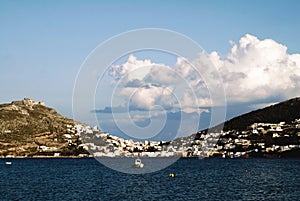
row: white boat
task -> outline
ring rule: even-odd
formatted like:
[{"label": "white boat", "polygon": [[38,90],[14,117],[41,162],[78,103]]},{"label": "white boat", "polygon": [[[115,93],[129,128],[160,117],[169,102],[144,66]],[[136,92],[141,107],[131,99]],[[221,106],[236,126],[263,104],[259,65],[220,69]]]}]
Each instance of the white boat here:
[{"label": "white boat", "polygon": [[9,161],[6,161],[5,164],[7,165],[11,165],[13,163]]},{"label": "white boat", "polygon": [[143,168],[144,166],[144,165],[141,160],[142,159],[138,158],[135,160],[134,166],[133,164],[133,167],[138,168]]}]

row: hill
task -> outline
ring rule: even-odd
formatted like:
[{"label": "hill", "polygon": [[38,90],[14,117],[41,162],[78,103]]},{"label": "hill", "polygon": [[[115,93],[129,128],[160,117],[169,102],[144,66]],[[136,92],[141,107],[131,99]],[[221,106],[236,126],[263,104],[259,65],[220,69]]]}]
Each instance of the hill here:
[{"label": "hill", "polygon": [[0,155],[5,156],[9,155],[20,156],[30,156],[38,154],[41,155],[53,155],[53,152],[58,152],[63,155],[74,155],[78,154],[83,150],[78,150],[76,145],[79,139],[76,135],[76,129],[74,128],[75,122],[72,120],[61,115],[55,110],[45,106],[44,102],[36,102],[29,98],[25,98],[21,101],[13,101],[9,104],[0,104]]},{"label": "hill", "polygon": [[242,115],[234,118],[214,128],[215,129],[217,129],[224,125],[223,129],[224,131],[233,130],[245,130],[246,128],[254,123],[260,122],[261,123],[274,123],[285,122],[289,123],[295,120],[296,119],[300,118],[300,98],[298,97],[299,98],[294,98],[265,108],[256,110]]}]

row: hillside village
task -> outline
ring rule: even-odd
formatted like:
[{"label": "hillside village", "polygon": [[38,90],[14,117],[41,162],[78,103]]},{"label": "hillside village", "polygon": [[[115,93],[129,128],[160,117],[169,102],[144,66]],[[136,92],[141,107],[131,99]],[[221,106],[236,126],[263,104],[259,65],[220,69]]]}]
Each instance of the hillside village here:
[{"label": "hillside village", "polygon": [[136,156],[149,157],[172,157],[176,156],[187,157],[227,157],[231,158],[238,157],[280,157],[290,152],[299,150],[300,146],[300,119],[297,119],[290,124],[283,122],[277,124],[273,123],[256,123],[252,125],[245,131],[235,131],[235,130],[217,133],[207,133],[207,131],[198,132],[196,135],[192,135],[188,137],[175,139],[174,141],[166,142],[147,141],[141,142],[135,142],[131,140],[127,140],[110,135],[107,133],[101,133],[96,127],[92,129],[90,128],[80,126],[76,128],[80,130],[80,135],[85,137],[84,143],[80,145],[91,153],[95,157],[132,157]]},{"label": "hillside village", "polygon": [[124,139],[101,131],[96,127],[91,127],[64,117],[59,114],[53,109],[47,108],[43,102],[36,102],[28,98],[21,101],[14,101],[10,104],[6,104],[0,105],[0,118],[2,118],[0,125],[0,157],[138,157],[220,157],[224,158],[247,157],[300,157],[300,119],[295,119],[289,122],[269,123],[254,123],[248,126],[244,129],[231,129],[226,131],[213,129],[209,130],[204,130],[190,136],[178,138],[168,142],[162,141],[135,141],[128,139]]},{"label": "hillside village", "polygon": [[[233,130],[225,132],[220,133],[220,137],[218,142],[214,149],[212,149],[208,156],[214,156],[231,157],[229,158],[238,157],[270,157],[293,156],[297,156],[297,150],[299,154],[300,142],[300,120],[297,119],[289,124],[284,122],[276,123],[255,123],[249,126],[248,129],[241,131]],[[200,138],[206,135],[202,133]]]}]

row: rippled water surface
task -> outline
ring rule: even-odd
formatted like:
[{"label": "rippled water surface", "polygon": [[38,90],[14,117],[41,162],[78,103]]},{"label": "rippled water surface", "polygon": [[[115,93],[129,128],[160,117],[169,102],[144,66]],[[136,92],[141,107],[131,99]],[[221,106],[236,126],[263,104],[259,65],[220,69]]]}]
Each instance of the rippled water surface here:
[{"label": "rippled water surface", "polygon": [[[167,168],[153,173],[143,174],[127,174],[115,171],[104,166],[94,159],[11,159],[12,165],[5,165],[6,159],[0,159],[0,200],[109,200],[113,201],[122,200],[219,200],[300,200],[300,159],[204,159],[190,158],[188,159],[181,159]],[[155,163],[164,163],[163,159],[155,159]],[[169,177],[169,173],[174,173],[175,177]]]}]

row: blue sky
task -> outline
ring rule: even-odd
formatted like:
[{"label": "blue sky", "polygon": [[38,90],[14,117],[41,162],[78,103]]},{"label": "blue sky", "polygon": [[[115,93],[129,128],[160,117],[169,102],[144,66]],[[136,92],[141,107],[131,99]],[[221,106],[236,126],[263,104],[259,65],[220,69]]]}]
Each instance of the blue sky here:
[{"label": "blue sky", "polygon": [[[261,41],[265,39],[271,39],[287,47],[287,54],[293,54],[300,53],[299,39],[300,25],[299,1],[273,1],[269,0],[261,1],[257,0],[253,1],[153,1],[142,2],[138,1],[10,1],[0,0],[0,102],[2,103],[26,97],[44,101],[50,106],[55,108],[63,114],[72,117],[72,95],[75,79],[82,63],[89,54],[96,46],[115,35],[134,29],[147,28],[160,28],[172,30],[186,35],[203,47],[206,52],[216,51],[223,58],[228,54],[232,47],[228,41],[237,42],[248,33],[256,37]],[[243,99],[239,100],[235,99],[229,104],[236,106],[229,110],[229,117],[252,109],[257,105],[262,103],[275,102],[298,95],[292,92],[287,95],[276,94],[253,100]]]}]

